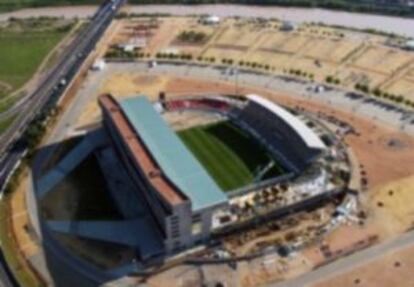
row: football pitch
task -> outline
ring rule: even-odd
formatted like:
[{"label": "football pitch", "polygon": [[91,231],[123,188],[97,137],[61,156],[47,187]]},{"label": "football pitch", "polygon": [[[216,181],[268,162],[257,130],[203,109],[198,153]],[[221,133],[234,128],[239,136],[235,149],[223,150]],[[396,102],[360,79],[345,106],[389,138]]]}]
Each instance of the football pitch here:
[{"label": "football pitch", "polygon": [[223,191],[230,191],[245,186],[254,182],[269,178],[274,177],[283,173],[283,169],[264,147],[259,144],[250,134],[240,129],[229,121],[225,121],[203,126],[195,127],[178,132],[178,135],[188,148],[206,169]]}]

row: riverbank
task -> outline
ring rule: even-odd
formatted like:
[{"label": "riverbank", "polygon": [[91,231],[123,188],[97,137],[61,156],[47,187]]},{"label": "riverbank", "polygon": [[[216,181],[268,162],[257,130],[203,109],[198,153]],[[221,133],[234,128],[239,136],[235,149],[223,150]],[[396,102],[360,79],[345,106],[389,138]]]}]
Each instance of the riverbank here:
[{"label": "riverbank", "polygon": [[[276,18],[297,23],[306,22],[322,22],[329,25],[336,25],[359,29],[373,29],[401,35],[414,38],[414,19],[401,18],[390,16],[345,12],[321,9],[291,8],[282,7],[254,6],[223,4],[215,5],[131,5],[124,8],[124,11],[139,14],[158,14],[156,13],[179,15],[190,15],[213,14],[222,17],[234,16],[249,17]],[[72,18],[76,17],[85,18],[93,15],[97,8],[94,6],[66,6],[64,7],[53,7],[26,9],[13,12],[0,14],[0,21],[4,21],[11,17],[31,17],[44,16],[65,17]]]}]

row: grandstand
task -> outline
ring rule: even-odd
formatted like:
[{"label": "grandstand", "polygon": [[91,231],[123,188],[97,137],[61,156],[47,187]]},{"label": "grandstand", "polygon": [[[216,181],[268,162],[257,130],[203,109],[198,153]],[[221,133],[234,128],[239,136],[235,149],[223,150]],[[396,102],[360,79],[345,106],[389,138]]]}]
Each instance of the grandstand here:
[{"label": "grandstand", "polygon": [[302,172],[326,147],[320,138],[308,127],[303,122],[283,108],[267,100],[256,95],[247,95],[248,102],[237,117],[237,121],[254,134],[277,156],[277,158],[293,171],[298,174]]},{"label": "grandstand", "polygon": [[179,110],[200,110],[210,112],[215,112],[226,116],[242,128],[250,132],[280,160],[286,168],[297,174],[299,174],[311,164],[321,153],[326,147],[320,138],[298,118],[283,108],[263,98],[256,95],[247,95],[245,101],[243,101],[216,96],[200,99],[192,98],[177,100],[172,100],[165,103],[165,108],[170,111]]},{"label": "grandstand", "polygon": [[[244,100],[220,96],[189,98],[169,101],[165,99],[154,105],[144,96],[127,99],[119,103],[110,95],[103,95],[98,98],[102,111],[104,125],[115,149],[135,187],[137,193],[141,194],[154,223],[152,235],[159,234],[156,241],[163,240],[163,252],[172,253],[207,240],[217,226],[213,226],[213,222],[217,222],[217,214],[223,214],[223,210],[229,210],[229,198],[208,173],[206,169],[179,137],[163,119],[160,113],[164,112],[192,110],[217,113],[234,123],[255,142],[260,142],[260,147],[264,147],[267,154],[272,153],[284,166],[290,174],[295,173],[300,175],[320,154],[326,148],[317,135],[299,119],[281,107],[256,95],[248,95]],[[261,169],[255,174],[246,175],[262,180],[265,174],[278,169],[277,164],[266,156],[260,163]],[[253,144],[246,144],[248,154],[259,152],[259,148]],[[249,186],[249,191],[262,186],[260,182],[253,182],[254,186]],[[211,149],[211,142],[209,148],[201,147],[204,155]],[[153,250],[144,252],[146,254],[155,254],[161,250]],[[230,170],[222,170],[226,177],[230,174]],[[226,133],[232,133],[229,127]],[[224,162],[224,153],[220,154]],[[272,185],[278,181],[271,180]],[[258,162],[258,154],[254,159]],[[286,174],[280,177],[286,179]],[[243,165],[238,161],[237,166]],[[239,144],[232,142],[233,146]],[[145,229],[149,228],[147,223]]]},{"label": "grandstand", "polygon": [[224,114],[229,113],[232,108],[232,104],[224,99],[218,98],[201,98],[201,99],[175,100],[171,100],[165,103],[165,108],[170,111],[175,110],[173,111],[181,110],[179,111],[188,110],[202,110]]}]

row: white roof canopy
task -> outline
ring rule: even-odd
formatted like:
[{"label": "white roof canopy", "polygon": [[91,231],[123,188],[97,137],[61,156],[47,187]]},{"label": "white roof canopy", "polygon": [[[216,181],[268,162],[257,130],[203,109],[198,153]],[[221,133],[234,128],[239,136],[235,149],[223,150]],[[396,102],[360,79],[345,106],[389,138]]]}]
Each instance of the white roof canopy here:
[{"label": "white roof canopy", "polygon": [[325,145],[316,133],[311,129],[303,122],[298,118],[285,109],[278,105],[268,100],[257,95],[251,94],[246,97],[251,101],[256,103],[264,107],[276,115],[283,120],[294,130],[298,133],[308,147],[316,149],[325,149],[326,147]]}]

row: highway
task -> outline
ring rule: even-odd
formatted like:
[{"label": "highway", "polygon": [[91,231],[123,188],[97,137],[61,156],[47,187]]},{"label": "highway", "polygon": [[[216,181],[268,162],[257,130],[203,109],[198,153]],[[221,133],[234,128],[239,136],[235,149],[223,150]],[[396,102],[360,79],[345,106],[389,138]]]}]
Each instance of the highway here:
[{"label": "highway", "polygon": [[[18,106],[12,108],[12,110],[18,117],[7,131],[3,133],[0,139],[0,193],[3,192],[11,175],[20,163],[27,151],[27,145],[25,141],[22,137],[30,124],[34,120],[48,107],[53,106],[64,92],[68,84],[75,76],[84,62],[111,22],[118,10],[127,0],[108,0],[100,6],[88,25],[75,38],[62,54],[58,62],[55,66],[41,82],[35,91],[20,102]],[[4,259],[2,252],[0,250],[0,287],[18,286],[16,281],[13,277]]]},{"label": "highway", "polygon": [[54,68],[49,73],[34,92],[25,98],[23,102],[19,103],[19,108],[14,110],[16,115],[19,115],[12,125],[0,138],[0,191],[3,191],[8,178],[12,171],[20,161],[25,151],[24,146],[25,144],[20,138],[24,133],[31,122],[49,105],[54,105],[63,93],[67,85],[73,78],[106,29],[109,25],[119,8],[126,0],[113,0],[111,1],[106,1],[98,10],[87,27],[77,36],[67,48]]}]

